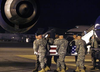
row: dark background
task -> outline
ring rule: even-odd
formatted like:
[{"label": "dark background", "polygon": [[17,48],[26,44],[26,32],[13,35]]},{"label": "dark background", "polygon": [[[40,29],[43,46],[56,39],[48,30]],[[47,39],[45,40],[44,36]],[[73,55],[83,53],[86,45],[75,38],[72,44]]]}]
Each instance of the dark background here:
[{"label": "dark background", "polygon": [[[35,33],[37,29],[38,28],[42,28],[40,27],[47,29],[49,27],[54,27],[68,29],[72,28],[77,25],[91,25],[95,24],[95,22],[97,18],[100,14],[100,0],[39,0],[40,8],[40,17],[36,25],[31,29],[27,32],[25,33]],[[1,27],[0,30],[1,32],[5,32],[4,31]]]}]

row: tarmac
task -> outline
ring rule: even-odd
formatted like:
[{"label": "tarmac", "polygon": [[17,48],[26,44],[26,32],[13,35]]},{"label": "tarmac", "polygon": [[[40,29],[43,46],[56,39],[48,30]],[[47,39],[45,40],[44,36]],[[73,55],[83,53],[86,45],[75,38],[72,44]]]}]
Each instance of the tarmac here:
[{"label": "tarmac", "polygon": [[[36,56],[34,54],[33,49],[31,44],[23,43],[23,46],[19,46],[20,44],[17,43],[13,46],[9,45],[11,46],[5,44],[5,46],[2,46],[1,44],[0,49],[0,72],[32,72],[32,71],[35,67],[36,60]],[[65,72],[72,72],[76,69],[75,58],[74,56],[66,56],[65,58],[65,62],[69,69]],[[85,58],[85,60],[86,72],[100,72],[100,70],[98,69],[93,71],[89,70],[93,67],[91,58],[90,54],[87,54]],[[51,71],[47,71],[50,72],[54,72],[54,71],[56,68],[56,64],[53,59],[53,56],[52,59]],[[25,44],[26,47],[24,47]],[[40,68],[39,69],[40,71]]]}]

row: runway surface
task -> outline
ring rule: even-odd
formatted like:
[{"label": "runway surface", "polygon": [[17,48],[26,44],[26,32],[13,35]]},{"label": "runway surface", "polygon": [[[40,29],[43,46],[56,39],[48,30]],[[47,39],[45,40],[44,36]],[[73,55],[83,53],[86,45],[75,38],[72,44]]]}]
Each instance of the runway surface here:
[{"label": "runway surface", "polygon": [[[34,55],[32,47],[24,47],[26,48],[22,47],[0,47],[0,72],[33,72],[31,71],[35,68],[36,56]],[[74,56],[66,56],[65,60],[66,64],[69,68],[69,70],[65,72],[73,72],[74,71],[76,67],[75,63],[75,59]],[[92,65],[90,54],[89,54],[84,58],[86,58],[85,61],[85,65],[87,69],[86,68],[86,72],[100,72],[100,70],[91,71],[90,68],[94,67]],[[53,60],[53,56],[52,59],[52,64],[51,69],[52,71],[50,72],[52,72],[56,69],[56,65],[54,61]]]}]

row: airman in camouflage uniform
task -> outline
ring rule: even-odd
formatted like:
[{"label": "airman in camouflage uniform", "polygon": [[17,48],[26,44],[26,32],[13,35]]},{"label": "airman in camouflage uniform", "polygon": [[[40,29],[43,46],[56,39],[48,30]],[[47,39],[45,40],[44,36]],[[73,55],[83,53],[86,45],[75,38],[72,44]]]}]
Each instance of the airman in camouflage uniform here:
[{"label": "airman in camouflage uniform", "polygon": [[[40,64],[39,59],[39,55],[36,55],[37,59],[36,63],[35,67],[36,66],[34,70],[33,71],[33,72],[38,71],[39,66]],[[38,38],[37,34],[35,34],[35,38],[36,38],[33,43],[33,50],[34,50],[36,41],[38,40]],[[34,51],[34,52],[35,52],[36,51]]]},{"label": "airman in camouflage uniform", "polygon": [[55,70],[60,71],[60,65],[61,67],[61,72],[65,72],[65,65],[64,61],[67,48],[68,44],[68,41],[67,40],[63,38],[63,35],[59,35],[59,38],[54,40],[54,44],[57,45],[57,51],[59,55],[59,58],[57,60],[57,69]]},{"label": "airman in camouflage uniform", "polygon": [[[76,47],[77,35],[74,34],[73,37],[73,39],[70,43],[71,48],[72,47]],[[77,56],[75,56],[75,63],[77,60]]]},{"label": "airman in camouflage uniform", "polygon": [[42,70],[38,71],[41,72],[45,72],[44,66],[45,68],[46,55],[45,57],[46,53],[46,46],[47,42],[44,38],[43,40],[41,33],[39,36],[38,34],[38,41],[37,39],[34,43],[34,51],[38,52],[39,54],[39,60]]},{"label": "airman in camouflage uniform", "polygon": [[[47,41],[47,53],[49,53],[50,47],[51,44],[52,46],[54,42],[53,38],[50,38],[50,34],[49,33],[46,39]],[[46,57],[47,61],[45,71],[51,70],[50,69],[52,56],[48,55]]]},{"label": "airman in camouflage uniform", "polygon": [[[54,58],[55,63],[57,63],[57,59],[60,57],[57,55],[55,55]],[[59,36],[58,34],[55,34],[55,41],[58,40]]]},{"label": "airman in camouflage uniform", "polygon": [[77,37],[76,46],[76,50],[78,54],[77,58],[78,56],[76,64],[77,68],[78,69],[74,70],[79,72],[80,68],[81,70],[81,72],[85,72],[84,67],[84,63],[86,51],[86,42],[80,38],[82,37],[80,36]]}]

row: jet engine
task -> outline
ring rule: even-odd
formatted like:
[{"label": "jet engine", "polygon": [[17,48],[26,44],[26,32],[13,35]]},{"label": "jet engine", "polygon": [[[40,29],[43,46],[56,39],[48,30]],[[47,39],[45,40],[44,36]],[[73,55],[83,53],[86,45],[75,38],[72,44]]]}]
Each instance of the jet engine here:
[{"label": "jet engine", "polygon": [[39,17],[39,4],[38,0],[0,0],[1,5],[0,8],[1,12],[0,10],[0,23],[1,27],[10,32],[15,33],[22,33],[27,31],[35,25]]}]

